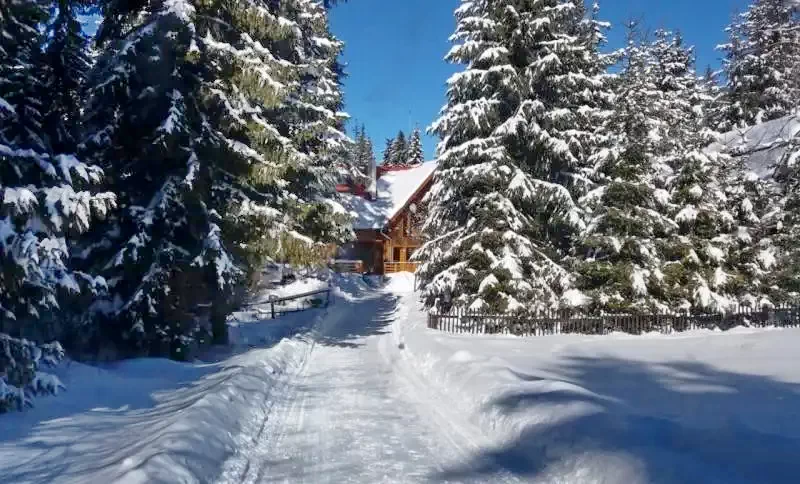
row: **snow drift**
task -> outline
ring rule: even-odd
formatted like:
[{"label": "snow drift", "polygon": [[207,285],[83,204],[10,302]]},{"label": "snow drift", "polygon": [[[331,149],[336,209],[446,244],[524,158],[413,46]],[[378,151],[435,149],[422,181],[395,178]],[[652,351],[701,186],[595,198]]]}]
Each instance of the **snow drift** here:
[{"label": "snow drift", "polygon": [[508,471],[531,482],[683,483],[795,482],[800,469],[800,374],[800,330],[761,330],[737,329],[726,333],[701,331],[669,336],[583,336],[565,335],[531,338],[447,335],[426,329],[424,313],[410,292],[401,296],[402,332],[405,342],[404,363],[421,375],[449,414],[460,414],[494,439],[494,447],[477,452],[470,463],[444,469],[439,478],[457,480],[483,476],[488,483],[499,472]]},{"label": "snow drift", "polygon": [[[235,349],[217,357],[210,355],[207,362],[181,363],[163,359],[136,359],[99,367],[69,361],[51,371],[65,383],[66,391],[58,396],[37,399],[36,406],[28,412],[0,415],[0,482],[19,483],[84,483],[163,484],[210,482],[222,472],[221,465],[230,455],[251,444],[253,436],[257,435],[273,393],[281,391],[281,375],[295,371],[307,357],[312,347],[310,332],[326,317],[326,310],[313,310],[270,321],[241,318],[231,323],[230,334]],[[358,299],[369,289],[359,277],[336,277],[334,293],[340,298]],[[314,280],[296,283],[293,288],[301,292],[322,282]],[[337,311],[335,301],[328,311]]]}]

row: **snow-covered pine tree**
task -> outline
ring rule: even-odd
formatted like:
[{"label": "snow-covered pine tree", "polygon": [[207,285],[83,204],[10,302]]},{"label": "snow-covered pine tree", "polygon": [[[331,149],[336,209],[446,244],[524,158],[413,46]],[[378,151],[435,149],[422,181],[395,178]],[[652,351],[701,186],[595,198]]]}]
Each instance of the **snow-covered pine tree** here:
[{"label": "snow-covered pine tree", "polygon": [[[662,175],[675,170],[675,163],[671,163],[689,143],[689,151],[697,147],[686,139],[703,127],[697,124],[703,120],[702,114],[706,106],[704,96],[695,70],[694,49],[684,45],[682,35],[660,29],[653,34],[653,39],[643,45],[649,63],[648,72],[649,80],[658,91],[654,99],[659,100],[654,113],[661,122],[660,132],[654,133],[656,140],[654,144],[655,154],[667,162],[662,165]],[[706,144],[710,143],[713,137],[706,133],[709,139]]]},{"label": "snow-covered pine tree", "polygon": [[590,48],[591,42],[581,36],[587,33],[578,2],[554,0],[535,2],[510,0],[498,1],[463,1],[456,11],[457,27],[451,39],[455,44],[446,58],[467,67],[448,81],[448,103],[431,129],[442,139],[437,150],[439,166],[428,198],[429,212],[424,232],[429,241],[414,257],[424,262],[418,271],[427,305],[444,312],[456,306],[503,311],[533,311],[558,305],[562,294],[572,286],[571,275],[561,266],[572,235],[582,227],[582,214],[565,185],[574,188],[585,176],[580,172],[594,142],[589,126],[583,122],[598,105],[603,86],[593,74],[602,70],[597,52]]},{"label": "snow-covered pine tree", "polygon": [[783,117],[797,108],[800,97],[800,4],[795,0],[753,0],[747,11],[739,15],[727,29],[729,42],[718,47],[725,54],[724,67],[727,82],[726,91],[727,110],[719,130],[726,131]]},{"label": "snow-covered pine tree", "polygon": [[715,105],[714,87],[699,79],[695,70],[693,49],[683,46],[681,36],[658,30],[650,48],[654,62],[655,83],[664,98],[660,118],[666,130],[659,144],[663,161],[670,173],[667,182],[672,208],[670,216],[678,226],[665,247],[666,265],[664,271],[667,290],[666,301],[672,306],[686,309],[723,311],[731,309],[739,302],[763,302],[763,279],[769,267],[762,267],[762,251],[769,248],[769,239],[761,240],[759,226],[761,222],[756,209],[760,202],[752,184],[758,180],[749,176],[741,160],[734,160],[721,153],[703,149],[716,140],[717,133],[706,126]]},{"label": "snow-covered pine tree", "polygon": [[385,148],[383,152],[383,158],[382,163],[385,167],[394,164],[396,158],[395,151],[395,138],[387,138]]},{"label": "snow-covered pine tree", "polygon": [[601,126],[607,137],[604,147],[592,156],[592,177],[597,186],[581,199],[581,205],[590,209],[591,217],[577,244],[574,268],[578,276],[575,302],[588,306],[590,310],[619,311],[647,311],[665,309],[663,290],[663,240],[676,226],[664,213],[668,204],[668,193],[658,185],[665,169],[658,156],[656,141],[664,138],[662,112],[664,95],[655,81],[653,61],[647,46],[637,40],[636,25],[630,24],[628,45],[622,53],[621,71],[615,81],[616,93],[613,112]]},{"label": "snow-covered pine tree", "polygon": [[415,129],[412,133],[409,139],[408,154],[407,165],[417,165],[423,163],[425,159],[421,138],[421,134],[419,129]]},{"label": "snow-covered pine tree", "polygon": [[733,226],[731,213],[727,212],[725,195],[719,182],[720,170],[719,155],[705,154],[701,150],[713,141],[713,133],[704,129],[704,111],[709,105],[695,71],[693,48],[684,47],[681,36],[662,30],[657,30],[654,41],[648,46],[653,65],[652,80],[661,97],[658,118],[664,127],[660,134],[657,153],[664,164],[666,174],[666,187],[670,194],[669,216],[674,221],[676,229],[667,240],[663,248],[666,263],[660,276],[661,288],[659,294],[669,309],[726,309],[732,301],[730,287],[732,276],[729,266],[729,238],[719,236],[730,231]]},{"label": "snow-covered pine tree", "polygon": [[798,242],[800,238],[800,133],[788,142],[788,146],[781,160],[779,160],[776,179],[780,183],[781,191],[777,204],[780,208],[780,230],[776,236],[776,244],[780,250],[780,256],[775,271],[775,280],[776,286],[779,290],[778,299],[789,300],[796,303],[800,300],[800,246]]},{"label": "snow-covered pine tree", "polygon": [[[290,93],[283,107],[273,119],[279,130],[291,139],[299,154],[283,176],[289,182],[285,189],[291,196],[286,199],[286,211],[294,222],[281,245],[292,254],[286,261],[305,264],[325,262],[323,252],[332,244],[340,244],[352,236],[345,211],[338,201],[335,166],[338,160],[346,159],[349,146],[353,141],[343,132],[348,115],[341,111],[344,103],[340,83],[340,68],[338,60],[344,44],[331,33],[326,9],[317,0],[283,0],[278,11],[281,16],[297,25],[288,41],[295,45],[290,49],[284,49],[285,41],[273,43],[272,49],[279,58],[296,66],[299,75],[290,86]],[[301,236],[291,237],[297,231]]]},{"label": "snow-covered pine tree", "polygon": [[[363,153],[366,142],[366,138],[365,127],[362,125],[357,125],[355,128],[353,140],[354,142],[351,146],[350,156],[349,154],[350,161],[349,166],[356,167],[360,167],[363,157]],[[353,181],[355,177],[349,175],[345,177]]]},{"label": "snow-covered pine tree", "polygon": [[104,289],[105,281],[74,269],[69,263],[71,240],[87,230],[95,217],[103,217],[114,204],[113,194],[93,192],[92,187],[101,181],[103,174],[98,167],[85,164],[73,155],[55,152],[42,128],[44,90],[40,76],[46,69],[41,53],[45,40],[42,30],[48,18],[45,4],[30,0],[0,3],[0,274],[0,411],[8,408],[9,402],[24,404],[27,400],[26,391],[36,393],[47,378],[37,373],[39,356],[50,347],[37,345],[7,335],[32,339],[38,342],[49,341],[62,335],[61,312],[76,297],[82,294],[96,295]]},{"label": "snow-covered pine tree", "polygon": [[726,101],[726,95],[720,82],[722,71],[716,71],[707,65],[701,84],[701,90],[704,94],[705,99],[704,116],[704,126],[714,131],[718,131],[720,127],[724,126],[724,119],[727,110]]},{"label": "snow-covered pine tree", "polygon": [[[93,232],[92,243],[83,251],[89,265],[102,269],[109,283],[109,299],[93,304],[91,318],[111,320],[100,326],[123,355],[140,354],[187,356],[188,348],[210,339],[210,330],[204,323],[204,306],[212,303],[209,294],[214,288],[224,293],[238,274],[221,242],[218,215],[210,210],[210,159],[229,154],[231,165],[248,163],[238,157],[249,152],[246,146],[226,139],[201,112],[203,102],[216,108],[214,94],[224,95],[222,84],[201,99],[202,68],[225,68],[209,59],[204,67],[194,62],[217,46],[209,34],[201,52],[195,7],[186,1],[156,2],[147,9],[124,2],[110,2],[105,7],[103,23],[98,32],[103,52],[87,80],[88,96],[84,122],[88,132],[81,150],[106,169],[111,187],[119,195],[120,209],[106,224]],[[237,106],[231,102],[215,114],[229,114],[230,130],[240,127]],[[219,260],[219,284],[209,284],[205,266],[213,267]]]},{"label": "snow-covered pine tree", "polygon": [[56,342],[38,345],[24,339],[12,338],[7,335],[0,333],[0,378],[0,414],[14,410],[22,410],[26,407],[32,406],[32,397],[39,394],[54,394],[64,387],[60,380],[54,375],[40,371],[46,367],[55,365],[62,360],[65,354],[60,344]]},{"label": "snow-covered pine tree", "polygon": [[[256,6],[203,4],[200,16],[191,2],[178,1],[155,4],[152,11],[127,12],[109,7],[101,32],[120,32],[116,39],[107,34],[110,42],[89,80],[88,134],[85,150],[105,164],[121,200],[123,209],[93,245],[92,260],[105,268],[112,289],[110,302],[98,308],[117,323],[118,343],[127,351],[183,356],[189,346],[208,340],[209,328],[203,324],[205,306],[216,302],[213,314],[218,321],[223,301],[211,294],[229,295],[240,274],[222,237],[223,220],[232,237],[240,236],[242,245],[261,224],[241,228],[241,235],[230,228],[269,217],[265,231],[279,225],[283,217],[269,204],[277,195],[250,184],[248,177],[271,182],[279,171],[283,147],[292,144],[262,117],[263,105],[279,106],[284,86],[276,77],[282,68],[260,41],[264,36],[286,29],[275,16],[267,21]],[[119,18],[139,18],[139,24],[109,26]],[[255,30],[257,36],[242,35],[245,26]],[[274,155],[268,158],[261,154],[271,148]],[[216,328],[219,341],[225,328]]]},{"label": "snow-covered pine tree", "polygon": [[395,138],[392,151],[393,157],[390,164],[395,165],[408,165],[408,152],[409,146],[405,133],[401,130]]},{"label": "snow-covered pine tree", "polygon": [[358,167],[359,173],[366,185],[369,185],[370,167],[378,162],[375,157],[374,148],[371,138],[367,135],[365,127],[362,124],[362,131],[361,136],[362,140],[360,143]]},{"label": "snow-covered pine tree", "polygon": [[348,164],[339,168],[342,178],[353,183],[366,183],[367,174],[369,170],[369,164],[374,158],[373,146],[371,140],[367,134],[364,124],[356,126],[354,137],[354,141],[350,148]]},{"label": "snow-covered pine tree", "polygon": [[765,307],[785,299],[786,287],[775,286],[775,271],[780,269],[778,257],[780,249],[776,244],[776,234],[780,232],[782,213],[778,186],[771,180],[762,179],[748,167],[745,157],[731,157],[727,154],[717,154],[713,152],[709,156],[716,157],[721,166],[717,180],[724,187],[725,201],[723,212],[727,211],[733,218],[733,226],[730,233],[718,235],[714,242],[721,241],[727,243],[729,248],[727,266],[730,276],[728,286],[737,304],[753,307]]},{"label": "snow-covered pine tree", "polygon": [[41,67],[41,50],[44,40],[40,30],[48,20],[47,5],[43,0],[24,0],[12,2],[3,2],[0,6],[3,33],[0,70],[0,96],[6,101],[2,104],[4,121],[0,126],[0,134],[6,143],[12,143],[16,146],[33,149],[40,153],[48,151],[42,135],[42,121],[43,113],[42,100],[45,90],[37,69]]},{"label": "snow-covered pine tree", "polygon": [[120,343],[137,351],[185,356],[186,348],[205,341],[210,326],[205,323],[210,307],[211,331],[216,341],[225,340],[225,315],[243,273],[254,278],[267,259],[303,262],[325,258],[328,242],[347,236],[346,213],[335,200],[336,158],[344,155],[349,141],[342,131],[340,67],[335,59],[342,45],[328,33],[326,12],[313,1],[198,2],[190,0],[170,0],[139,9],[121,1],[108,6],[101,34],[110,44],[94,70],[88,87],[91,94],[87,119],[90,132],[84,149],[112,169],[114,185],[121,193],[124,209],[93,245],[91,259],[105,267],[112,283],[113,299],[97,307],[119,323]]},{"label": "snow-covered pine tree", "polygon": [[608,134],[602,127],[612,114],[615,76],[608,73],[609,69],[620,61],[621,52],[601,53],[601,49],[607,44],[606,32],[612,27],[609,22],[600,20],[600,7],[597,2],[593,2],[588,12],[584,2],[576,1],[572,10],[573,14],[574,35],[579,45],[572,56],[565,56],[570,63],[569,73],[561,77],[559,81],[572,88],[560,90],[570,97],[563,102],[570,112],[569,121],[560,127],[564,138],[569,140],[571,151],[574,155],[573,166],[563,171],[561,176],[567,180],[565,184],[570,190],[576,200],[584,196],[596,186],[592,176],[595,170],[594,161],[591,157],[609,143]]},{"label": "snow-covered pine tree", "polygon": [[79,141],[81,102],[82,89],[91,64],[89,56],[89,41],[82,31],[81,25],[77,18],[79,4],[74,0],[56,0],[57,10],[54,18],[50,23],[48,31],[49,38],[44,54],[44,71],[45,105],[43,123],[44,136],[54,152],[74,153]]}]

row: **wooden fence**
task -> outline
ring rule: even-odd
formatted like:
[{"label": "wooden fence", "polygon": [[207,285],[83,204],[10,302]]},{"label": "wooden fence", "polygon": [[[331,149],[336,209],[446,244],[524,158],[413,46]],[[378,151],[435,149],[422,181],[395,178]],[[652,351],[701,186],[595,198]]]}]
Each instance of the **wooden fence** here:
[{"label": "wooden fence", "polygon": [[328,307],[331,302],[331,288],[312,291],[280,298],[274,297],[265,300],[253,302],[242,305],[242,307],[248,308],[252,308],[261,313],[264,313],[274,319],[284,314],[303,311],[311,309]]},{"label": "wooden fence", "polygon": [[454,310],[446,314],[429,313],[428,318],[428,328],[451,333],[478,334],[509,334],[523,336],[534,336],[558,334],[576,334],[603,335],[615,332],[622,332],[636,335],[651,332],[669,333],[698,329],[711,329],[728,330],[735,327],[800,327],[800,305],[787,305],[778,307],[760,308],[740,308],[733,312],[723,313],[639,314],[602,314],[592,315],[580,314],[570,311],[554,311],[549,313],[534,315],[490,314],[485,312],[465,309]]}]

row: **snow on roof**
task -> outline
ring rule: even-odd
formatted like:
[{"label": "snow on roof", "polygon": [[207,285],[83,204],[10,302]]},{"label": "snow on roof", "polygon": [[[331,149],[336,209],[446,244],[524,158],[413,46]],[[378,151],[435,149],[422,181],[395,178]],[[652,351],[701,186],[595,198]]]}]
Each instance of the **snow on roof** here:
[{"label": "snow on roof", "polygon": [[385,172],[377,181],[377,199],[371,201],[356,195],[350,194],[344,194],[344,204],[354,217],[353,228],[358,229],[380,229],[385,227],[393,217],[403,209],[418,190],[433,173],[437,165],[434,160],[406,170],[390,171]]},{"label": "snow on roof", "polygon": [[759,124],[746,128],[734,130],[720,136],[719,141],[709,146],[708,150],[715,151],[723,151],[734,156],[747,156],[747,166],[761,178],[769,178],[773,175],[775,164],[787,152],[790,139],[800,136],[800,112],[797,113],[775,120]]}]

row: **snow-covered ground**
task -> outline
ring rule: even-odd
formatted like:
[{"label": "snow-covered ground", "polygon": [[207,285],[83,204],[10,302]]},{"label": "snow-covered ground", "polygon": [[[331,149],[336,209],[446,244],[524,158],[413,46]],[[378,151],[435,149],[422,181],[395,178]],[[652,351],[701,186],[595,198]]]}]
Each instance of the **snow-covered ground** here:
[{"label": "snow-covered ground", "polygon": [[230,328],[237,349],[208,362],[182,363],[151,359],[132,360],[100,368],[74,363],[56,370],[69,389],[57,397],[37,399],[37,407],[27,412],[0,416],[0,483],[76,483],[447,482],[684,483],[797,482],[800,462],[800,330],[699,332],[670,336],[556,336],[533,338],[457,336],[427,330],[424,314],[412,292],[413,275],[397,275],[386,287],[354,277],[335,278],[335,302],[328,308],[293,315],[277,321],[241,321]]},{"label": "snow-covered ground", "polygon": [[402,359],[409,369],[416,370],[452,413],[462,414],[497,443],[441,474],[452,479],[482,475],[489,483],[500,469],[532,482],[681,483],[760,483],[797,482],[800,475],[800,338],[800,330],[734,330],[730,332],[695,332],[669,336],[588,336],[562,335],[523,339],[512,337],[446,335],[425,328],[425,317],[410,290],[410,280],[394,280],[389,289],[401,294],[399,312],[405,346]]},{"label": "snow-covered ground", "polygon": [[[278,385],[282,390],[272,393],[268,412],[252,415],[253,419],[247,426],[258,431],[247,434],[253,437],[225,462],[218,483],[309,482],[341,483],[420,482],[437,481],[447,467],[462,462],[489,443],[485,436],[458,415],[449,413],[441,401],[429,398],[429,389],[414,373],[403,371],[398,317],[398,298],[390,291],[382,290],[376,280],[340,279],[336,285],[337,301],[334,308],[311,332],[312,348],[304,357],[302,363],[280,377]],[[493,478],[494,482],[518,482],[509,472],[499,470]],[[457,482],[486,482],[481,475]]]},{"label": "snow-covered ground", "polygon": [[[25,412],[0,415],[0,483],[155,483],[210,482],[220,474],[222,463],[241,448],[254,431],[249,425],[269,409],[275,393],[282,391],[282,375],[295,373],[313,347],[311,330],[332,313],[346,309],[345,300],[362,297],[371,288],[357,278],[339,278],[335,292],[341,303],[335,301],[328,311],[316,310],[286,316],[276,321],[259,321],[242,317],[229,328],[234,347],[220,355],[210,355],[207,362],[180,363],[162,359],[138,359],[100,366],[69,362],[53,370],[68,388],[58,396],[37,398],[35,407]],[[305,292],[328,283],[314,278],[279,289],[285,295],[292,291]]]},{"label": "snow-covered ground", "polygon": [[[68,389],[56,397],[43,397],[36,400],[36,406],[27,412],[0,415],[0,483],[158,483],[207,482],[207,477],[218,473],[220,463],[240,446],[239,436],[249,431],[245,426],[249,415],[262,411],[282,374],[299,365],[310,348],[309,337],[301,335],[290,337],[300,329],[288,320],[268,326],[255,322],[249,330],[250,336],[260,333],[258,340],[262,347],[230,356],[218,362],[180,363],[162,359],[137,359],[99,367],[72,362],[55,370]],[[236,338],[244,332],[234,332]]]}]

